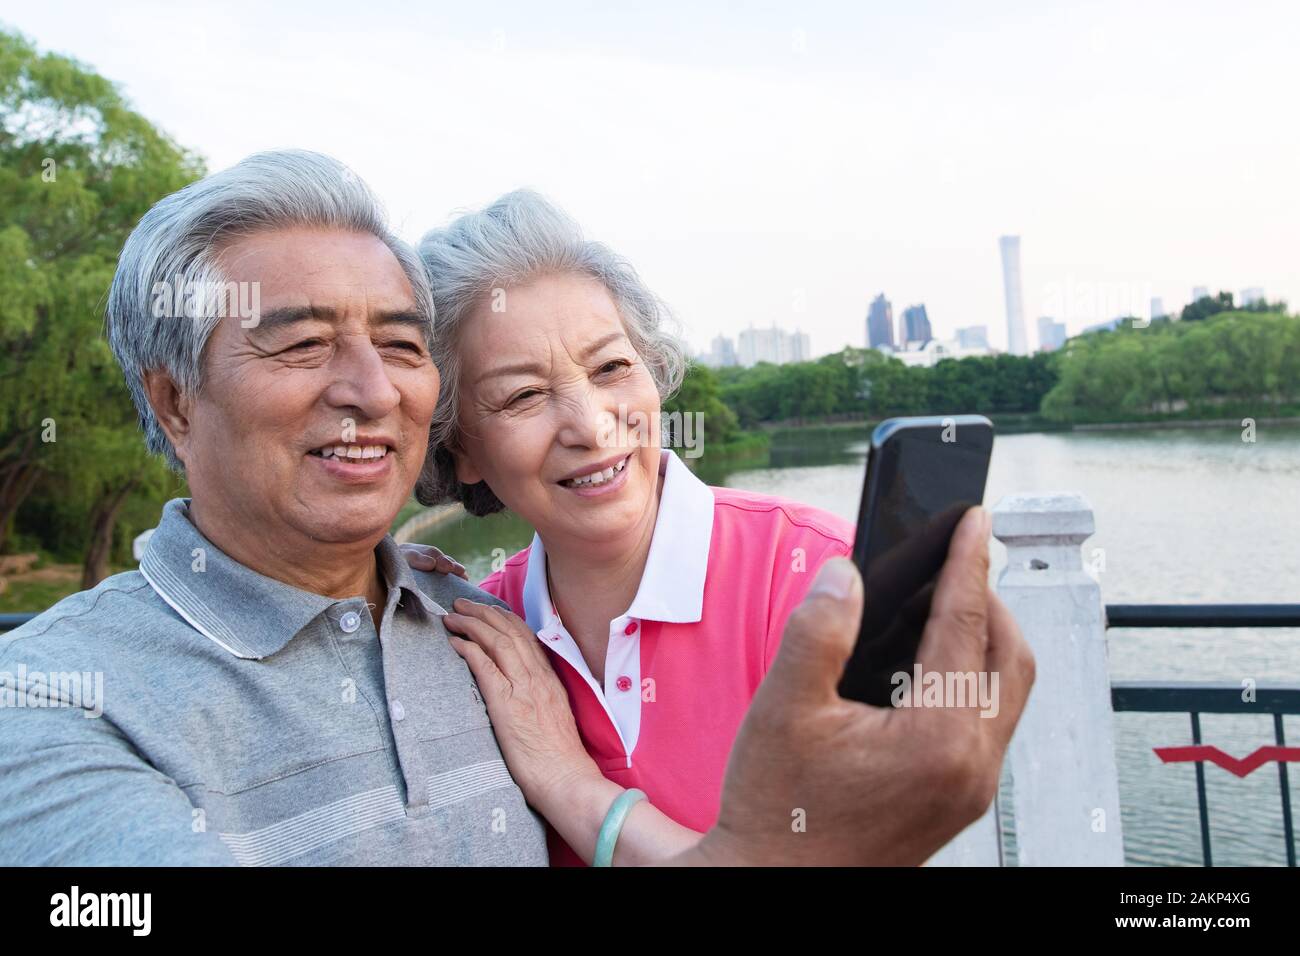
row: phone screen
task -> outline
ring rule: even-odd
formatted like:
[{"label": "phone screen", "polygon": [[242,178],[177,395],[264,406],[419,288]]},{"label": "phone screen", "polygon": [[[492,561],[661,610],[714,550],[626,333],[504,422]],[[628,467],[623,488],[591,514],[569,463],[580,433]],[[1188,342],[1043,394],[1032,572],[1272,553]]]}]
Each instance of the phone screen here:
[{"label": "phone screen", "polygon": [[864,612],[857,643],[840,684],[841,695],[878,706],[890,706],[898,672],[911,675],[937,576],[945,561],[951,536],[966,509],[982,503],[993,439],[992,423],[982,416],[956,416],[945,418],[891,419],[881,423],[873,433],[853,555],[864,580]]}]

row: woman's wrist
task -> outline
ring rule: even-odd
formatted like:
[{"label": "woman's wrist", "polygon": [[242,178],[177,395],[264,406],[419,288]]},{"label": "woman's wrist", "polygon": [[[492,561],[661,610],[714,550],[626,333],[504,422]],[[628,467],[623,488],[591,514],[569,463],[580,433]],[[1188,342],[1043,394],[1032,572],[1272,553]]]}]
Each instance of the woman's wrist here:
[{"label": "woman's wrist", "polygon": [[519,784],[528,803],[555,826],[558,817],[572,818],[576,812],[587,818],[595,812],[594,808],[604,799],[606,809],[608,804],[606,797],[612,787],[615,792],[622,790],[602,775],[593,760],[585,754],[558,767],[553,764],[545,777]]},{"label": "woman's wrist", "polygon": [[592,865],[598,867],[609,867],[613,865],[613,858],[620,834],[634,805],[646,798],[646,794],[638,788],[630,788],[625,790],[614,800],[606,814],[598,833]]}]

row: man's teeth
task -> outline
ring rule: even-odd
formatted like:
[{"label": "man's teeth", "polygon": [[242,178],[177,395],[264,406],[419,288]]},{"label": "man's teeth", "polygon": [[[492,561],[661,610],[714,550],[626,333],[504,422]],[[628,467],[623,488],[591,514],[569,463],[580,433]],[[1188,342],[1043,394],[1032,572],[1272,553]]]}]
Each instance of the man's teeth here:
[{"label": "man's teeth", "polygon": [[581,487],[597,485],[609,480],[616,474],[622,471],[629,460],[625,458],[616,465],[580,478],[567,480],[562,483],[570,487]]},{"label": "man's teeth", "polygon": [[389,452],[388,447],[376,445],[366,446],[341,444],[317,449],[313,454],[327,459],[334,458],[348,460],[361,460],[382,458]]}]

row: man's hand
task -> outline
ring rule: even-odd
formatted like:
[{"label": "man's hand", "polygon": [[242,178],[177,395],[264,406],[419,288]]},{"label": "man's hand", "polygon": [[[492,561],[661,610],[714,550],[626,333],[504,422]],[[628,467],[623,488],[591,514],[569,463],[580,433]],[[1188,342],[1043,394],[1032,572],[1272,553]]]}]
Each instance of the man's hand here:
[{"label": "man's hand", "polygon": [[983,813],[995,796],[1002,760],[1034,679],[1033,657],[1008,609],[988,587],[990,518],[984,508],[971,508],[956,529],[935,592],[917,658],[926,672],[998,672],[1000,699],[996,717],[981,717],[979,707],[877,708],[840,698],[836,689],[858,632],[862,606],[862,583],[855,566],[843,558],[822,567],[806,601],[791,616],[776,660],[754,699],[732,747],[718,822],[695,849],[669,862],[699,864],[919,865]]}]

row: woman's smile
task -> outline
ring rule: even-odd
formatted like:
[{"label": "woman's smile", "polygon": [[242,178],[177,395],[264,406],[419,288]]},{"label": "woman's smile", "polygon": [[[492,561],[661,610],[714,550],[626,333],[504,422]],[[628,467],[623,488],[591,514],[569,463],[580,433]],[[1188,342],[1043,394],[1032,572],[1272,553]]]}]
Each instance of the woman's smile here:
[{"label": "woman's smile", "polygon": [[629,453],[611,463],[600,464],[582,474],[565,478],[558,482],[560,486],[584,497],[590,497],[607,495],[615,492],[624,486],[627,482],[630,463],[635,453]]}]

